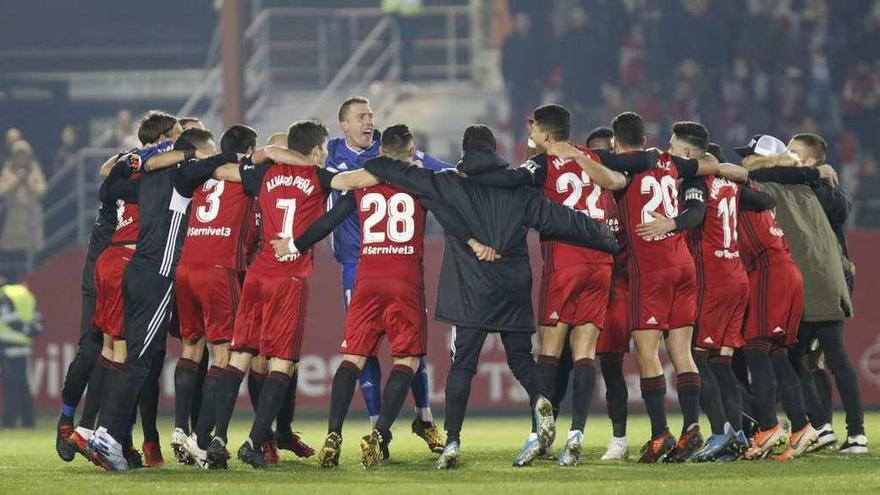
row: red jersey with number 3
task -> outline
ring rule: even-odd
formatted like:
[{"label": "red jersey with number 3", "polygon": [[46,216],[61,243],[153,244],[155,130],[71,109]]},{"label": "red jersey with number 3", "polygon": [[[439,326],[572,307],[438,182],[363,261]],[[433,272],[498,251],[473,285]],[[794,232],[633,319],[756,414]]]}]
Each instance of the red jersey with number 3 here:
[{"label": "red jersey with number 3", "polygon": [[250,233],[250,225],[253,199],[245,193],[242,184],[210,179],[194,192],[180,264],[207,264],[216,265],[243,272],[246,268],[247,244]]},{"label": "red jersey with number 3", "polygon": [[695,170],[688,174],[682,174],[668,153],[660,153],[656,166],[646,171],[633,175],[631,182],[618,196],[618,215],[629,258],[631,271],[636,277],[639,272],[646,272],[694,262],[688,249],[683,234],[676,232],[671,232],[648,240],[637,235],[636,228],[639,224],[655,221],[649,212],[656,212],[668,218],[672,218],[678,215],[678,192],[677,179],[695,175]]},{"label": "red jersey with number 3", "polygon": [[773,260],[786,259],[791,260],[789,247],[784,237],[783,229],[776,220],[772,210],[766,210],[761,212],[742,211],[739,219],[738,228],[742,258],[748,270],[751,271],[756,268],[769,266]]},{"label": "red jersey with number 3", "polygon": [[[707,176],[697,179],[705,183],[707,195],[704,199],[706,206],[706,213],[701,227],[687,231],[686,238],[696,265],[698,288],[712,287],[748,283],[748,278],[740,257],[737,228],[738,216],[739,185],[721,177]],[[686,188],[684,200],[688,199],[689,192]]]},{"label": "red jersey with number 3", "polygon": [[[542,187],[542,193],[544,197],[584,214],[598,222],[603,222],[613,229],[617,219],[613,217],[614,201],[612,194],[596,185],[576,161],[547,155],[546,179]],[[545,241],[541,243],[544,265],[544,272],[548,273],[576,265],[587,263],[613,263],[612,255],[601,251],[556,241]],[[600,159],[592,149],[579,145],[574,145],[598,163]]]},{"label": "red jersey with number 3", "polygon": [[355,191],[354,196],[361,232],[360,260],[357,271],[357,279],[372,278],[392,278],[423,287],[423,264],[425,221],[426,211],[419,201],[409,194],[388,184],[384,183]]},{"label": "red jersey with number 3", "polygon": [[274,165],[243,165],[240,169],[245,190],[249,193],[256,193],[260,211],[260,218],[263,243],[248,271],[268,276],[289,276],[303,278],[311,274],[313,263],[313,257],[311,252],[288,255],[278,260],[270,241],[284,237],[296,237],[303,234],[308,228],[324,214],[326,201],[330,190],[328,185],[334,174],[316,166]]},{"label": "red jersey with number 3", "polygon": [[137,204],[127,203],[120,200],[117,203],[117,224],[114,233],[111,238],[111,243],[116,244],[136,244],[139,232],[139,208]]}]

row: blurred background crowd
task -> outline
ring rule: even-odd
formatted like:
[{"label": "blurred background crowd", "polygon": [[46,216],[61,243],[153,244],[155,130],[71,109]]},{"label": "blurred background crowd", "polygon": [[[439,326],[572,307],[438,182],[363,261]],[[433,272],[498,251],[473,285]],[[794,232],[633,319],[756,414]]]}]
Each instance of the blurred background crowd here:
[{"label": "blurred background crowd", "polygon": [[[249,19],[256,22],[261,11],[286,12],[327,9],[339,13],[372,10],[392,20],[401,48],[395,59],[398,70],[390,87],[386,76],[378,92],[405,92],[405,99],[421,100],[424,113],[443,105],[427,96],[443,78],[415,65],[434,60],[452,74],[441,50],[430,51],[431,38],[444,23],[429,14],[459,9],[467,19],[447,15],[445,54],[460,53],[456,63],[470,62],[471,70],[453,77],[481,89],[488,104],[477,118],[506,134],[505,150],[514,161],[525,154],[525,115],[540,103],[554,101],[571,108],[579,140],[594,126],[607,125],[617,112],[634,109],[644,117],[655,145],[664,146],[671,122],[694,119],[707,124],[713,139],[729,151],[759,132],[786,138],[797,132],[821,133],[830,143],[829,162],[836,166],[858,209],[853,218],[859,226],[880,227],[880,0],[544,0],[352,1],[247,1]],[[220,2],[190,1],[180,15],[192,22],[159,25],[157,15],[135,12],[157,28],[141,45],[122,45],[128,30],[111,29],[103,36],[92,32],[83,41],[55,32],[49,24],[46,37],[26,37],[23,21],[40,13],[35,5],[13,5],[10,15],[0,19],[0,64],[8,75],[0,76],[0,107],[23,84],[67,84],[68,111],[45,111],[36,119],[34,109],[3,106],[5,140],[0,151],[0,246],[5,261],[20,261],[29,268],[64,245],[69,236],[46,240],[74,220],[73,199],[69,198],[76,175],[71,169],[87,167],[90,178],[97,160],[82,160],[81,148],[127,149],[138,145],[133,133],[139,113],[157,105],[175,112],[194,90],[199,71],[217,63],[211,31],[218,22]],[[160,91],[149,101],[134,90],[102,99],[100,95],[75,96],[89,81],[109,77],[124,86],[127,74],[155,66],[166,72],[168,84],[183,89]],[[346,56],[363,44],[368,25],[354,31],[329,23],[329,35],[351,40],[341,55],[318,48],[332,62],[322,80],[280,79],[275,71],[273,93],[333,84],[334,68],[342,73]],[[432,153],[454,162],[457,144],[428,123],[415,124]],[[109,3],[70,25],[90,30],[102,17],[120,15],[120,6]],[[290,57],[293,74],[297,64],[315,66],[312,53],[268,57],[271,61]],[[67,20],[68,1],[48,0],[41,8],[50,8]],[[83,54],[86,46],[95,47],[87,63],[63,57],[65,50]],[[335,88],[340,96],[362,88],[344,79]],[[288,122],[305,115],[282,111],[276,122]],[[168,33],[182,32],[175,49],[169,53]],[[265,30],[283,31],[279,23],[264,22]],[[470,122],[466,117],[451,124],[460,129]],[[212,109],[189,108],[197,117]],[[317,48],[328,44],[317,30]],[[337,106],[332,97],[322,105],[332,110]]]}]

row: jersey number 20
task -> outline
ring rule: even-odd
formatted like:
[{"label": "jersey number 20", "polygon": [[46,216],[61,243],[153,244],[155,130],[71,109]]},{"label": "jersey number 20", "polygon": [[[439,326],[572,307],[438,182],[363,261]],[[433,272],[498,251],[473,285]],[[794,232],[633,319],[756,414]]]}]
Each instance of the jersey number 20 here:
[{"label": "jersey number 20", "polygon": [[678,215],[677,192],[676,181],[673,177],[666,175],[662,176],[659,181],[654,177],[649,175],[642,178],[640,185],[640,191],[642,195],[651,195],[642,210],[642,223],[649,223],[655,219],[649,213],[656,212],[662,203],[664,217],[672,218]]},{"label": "jersey number 20", "polygon": [[[373,211],[365,221],[363,231],[363,239],[366,244],[385,242],[386,237],[395,243],[404,243],[409,241],[413,238],[415,231],[415,223],[414,219],[415,207],[413,198],[405,193],[396,193],[386,200],[383,195],[376,193],[368,193],[361,199],[360,210],[364,212]],[[388,219],[385,231],[374,229],[387,214]]]}]

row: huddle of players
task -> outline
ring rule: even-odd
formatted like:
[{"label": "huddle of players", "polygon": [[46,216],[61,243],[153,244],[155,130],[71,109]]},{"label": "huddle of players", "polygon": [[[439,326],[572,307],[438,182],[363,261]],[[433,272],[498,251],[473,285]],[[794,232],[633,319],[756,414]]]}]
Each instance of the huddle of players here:
[{"label": "huddle of players", "polygon": [[[95,271],[99,302],[94,323],[109,336],[95,367],[105,373],[86,397],[86,412],[91,411],[91,396],[106,406],[115,386],[106,378],[126,362],[125,343],[120,344],[122,273],[131,254],[136,209],[138,174],[175,167],[204,169],[190,192],[192,207],[174,184],[167,205],[174,220],[167,228],[160,274],[167,277],[180,259],[173,287],[161,295],[160,307],[176,299],[183,353],[176,370],[176,425],[171,442],[178,460],[211,469],[227,466],[226,432],[243,375],[266,375],[253,398],[256,416],[248,439],[237,452],[240,460],[261,468],[273,459],[273,443],[305,457],[314,453],[290,428],[295,397],[295,369],[300,350],[311,269],[310,247],[356,210],[363,235],[358,280],[346,321],[342,363],[334,377],[328,436],[318,458],[324,467],[338,464],[342,427],[359,374],[384,333],[389,337],[394,364],[372,432],[360,441],[365,467],[387,457],[391,430],[424,353],[426,320],[421,259],[425,208],[431,209],[450,235],[468,243],[481,260],[493,261],[498,255],[474,238],[453,210],[378,181],[364,170],[337,174],[320,167],[326,161],[326,128],[315,122],[296,122],[287,133],[286,146],[256,149],[256,132],[242,125],[225,131],[219,156],[209,131],[193,128],[180,135],[176,121],[139,150],[118,161],[102,187],[102,202],[121,202],[114,245],[102,254]],[[640,461],[727,460],[764,457],[784,436],[775,419],[776,391],[767,385],[756,400],[761,427],[749,446],[741,423],[742,404],[729,356],[743,344],[754,383],[789,379],[779,358],[795,336],[800,312],[800,276],[770,211],[772,198],[732,181],[748,179],[742,168],[720,163],[706,152],[709,134],[697,123],[676,124],[669,153],[655,152],[643,168],[608,169],[594,150],[569,145],[569,115],[564,108],[552,104],[537,109],[529,134],[540,153],[522,167],[546,196],[616,230],[623,251],[615,256],[554,241],[544,241],[538,379],[545,396],[558,398],[567,380],[557,363],[569,346],[574,377],[574,419],[558,462],[564,466],[578,463],[599,353],[615,435],[604,458],[626,458],[626,390],[620,365],[631,335],[636,345],[644,398],[652,423],[652,438],[645,447]],[[94,415],[69,434],[65,444],[107,469],[125,469],[139,463],[130,440],[133,406],[123,411],[128,435],[94,431]],[[665,416],[665,381],[658,354],[662,335],[678,375],[678,391],[685,423],[678,441],[669,433]],[[644,150],[644,128],[638,115],[624,112],[613,121],[614,152],[621,153]],[[413,161],[414,141],[406,126],[392,126],[381,136],[384,152],[394,158]],[[815,441],[816,431],[783,401],[795,430],[780,460],[798,456]],[[548,451],[553,438],[531,436],[514,465],[525,465]],[[170,313],[163,309],[144,322],[146,339],[152,339]],[[714,431],[704,447],[697,423],[701,403]],[[198,371],[208,342],[213,363],[201,386]],[[350,189],[329,213],[322,215],[330,191]],[[263,237],[248,266],[249,247]],[[151,386],[152,372],[134,398]],[[259,233],[253,232],[255,212],[259,212]],[[197,420],[190,426],[192,410],[198,409]],[[185,243],[181,229],[188,217]],[[142,127],[158,114],[145,117]]]},{"label": "huddle of players", "polygon": [[[537,363],[544,393],[559,406],[571,372],[574,376],[572,425],[558,459],[559,466],[575,465],[582,451],[584,424],[593,389],[597,353],[607,389],[606,399],[614,433],[603,459],[628,458],[626,435],[627,393],[621,363],[632,338],[641,377],[641,391],[651,423],[652,437],[642,448],[639,462],[725,461],[766,458],[777,445],[787,445],[776,460],[789,460],[817,447],[818,431],[808,422],[798,379],[786,350],[795,343],[803,306],[802,274],[792,260],[784,235],[772,212],[774,198],[750,186],[745,168],[721,163],[710,153],[709,132],[698,122],[679,122],[673,126],[669,152],[658,152],[650,168],[621,170],[628,176],[615,177],[595,168],[601,159],[593,149],[569,144],[569,114],[563,107],[548,105],[537,108],[530,122],[530,138],[538,153],[523,166],[547,197],[604,222],[616,232],[622,250],[614,257],[552,241],[541,243],[544,261],[539,328],[541,348]],[[645,129],[639,115],[629,112],[616,116],[611,129],[593,133],[587,144],[609,146],[619,155],[644,150]],[[666,381],[658,354],[662,336],[677,376],[677,390],[684,421],[678,441],[669,433],[665,409]],[[743,425],[743,397],[731,361],[735,350],[740,350],[747,362],[757,427],[749,439]],[[526,465],[548,452],[550,442],[531,436],[513,465]],[[789,439],[775,417],[778,397],[792,425]],[[710,421],[712,433],[705,444],[697,423],[701,406]],[[764,151],[754,143],[737,150],[746,164]],[[562,353],[570,353],[565,366],[558,366]]]},{"label": "huddle of players", "polygon": [[[429,200],[414,201],[412,196],[382,184],[365,171],[338,174],[323,168],[327,155],[327,129],[313,120],[294,123],[283,140],[285,145],[256,149],[256,132],[245,126],[234,126],[223,132],[220,155],[210,133],[202,128],[182,130],[173,116],[153,111],[142,119],[141,130],[162,129],[154,139],[141,138],[146,148],[108,160],[109,173],[100,190],[103,203],[117,205],[118,217],[111,245],[99,255],[95,270],[98,304],[91,322],[105,333],[105,346],[91,371],[85,410],[77,428],[72,428],[72,412],[66,404],[59,423],[57,448],[62,459],[71,460],[77,451],[106,469],[125,469],[142,465],[129,434],[135,418],[126,415],[120,428],[94,427],[114,420],[104,410],[113,408],[114,393],[125,395],[133,406],[153,384],[150,376],[116,385],[118,369],[146,356],[153,357],[146,369],[160,369],[164,356],[164,328],[172,317],[169,308],[174,301],[183,351],[175,371],[176,423],[171,442],[178,460],[208,468],[226,467],[226,432],[243,375],[253,366],[252,376],[263,374],[264,382],[258,393],[251,393],[257,415],[249,438],[238,452],[239,458],[259,468],[277,457],[276,445],[306,458],[315,452],[291,431],[295,387],[294,373],[303,334],[312,256],[306,250],[354,210],[356,199],[365,234],[358,295],[352,298],[343,350],[343,366],[363,367],[367,357],[375,355],[381,335],[388,333],[396,359],[388,384],[398,384],[398,394],[387,391],[372,439],[364,438],[374,461],[387,454],[388,431],[424,354],[426,319],[421,271],[425,208],[430,205],[443,225],[466,241],[471,238],[459,217]],[[138,233],[138,205],[144,214],[144,179],[157,171],[177,169],[191,181],[184,183],[175,176],[165,177],[162,203],[171,221],[152,231],[161,232],[163,253],[157,264],[164,283],[148,302],[158,310],[146,317],[132,308],[139,291],[148,289],[130,284],[127,265],[146,234],[142,225]],[[383,152],[408,161],[415,161],[412,133],[404,126],[393,126],[384,133]],[[162,465],[157,435],[144,441],[148,466]],[[331,190],[359,189],[341,200],[320,223],[329,194]],[[425,433],[434,423],[419,419],[419,433],[433,449],[442,448],[442,441]],[[198,364],[203,361],[206,343],[211,344],[211,366],[200,386]],[[471,244],[483,257],[492,251],[471,239]],[[126,360],[124,350],[138,349],[137,358]],[[276,257],[275,247],[295,250]],[[255,238],[263,238],[254,254]]]}]

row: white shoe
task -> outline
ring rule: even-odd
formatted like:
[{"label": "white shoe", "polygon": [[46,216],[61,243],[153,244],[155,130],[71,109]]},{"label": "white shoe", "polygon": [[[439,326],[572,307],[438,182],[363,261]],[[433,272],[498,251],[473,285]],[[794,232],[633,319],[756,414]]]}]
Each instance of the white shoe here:
[{"label": "white shoe", "polygon": [[806,452],[810,453],[818,451],[837,443],[838,441],[834,432],[831,423],[822,426],[817,430],[818,436],[816,442],[809,447]]},{"label": "white shoe", "polygon": [[607,447],[606,451],[601,458],[601,460],[626,460],[629,456],[629,449],[626,437],[612,437],[612,438]]},{"label": "white shoe", "polygon": [[198,448],[197,434],[193,433],[188,437],[186,437],[184,444],[184,449],[186,453],[192,460],[195,465],[200,468],[205,470],[209,469],[207,458],[207,451]]},{"label": "white shoe", "polygon": [[108,432],[105,427],[99,427],[94,433],[89,440],[89,445],[92,450],[99,455],[101,466],[108,470],[119,471],[129,470],[128,463],[124,455],[121,444],[112,437]]},{"label": "white shoe", "polygon": [[860,434],[861,435],[848,436],[846,441],[841,446],[839,452],[847,454],[862,454],[868,452],[867,441],[866,435]]},{"label": "white shoe", "polygon": [[74,431],[82,438],[87,442],[94,434],[94,430],[79,426],[77,426]]},{"label": "white shoe", "polygon": [[177,461],[182,464],[193,464],[194,462],[185,447],[187,436],[185,432],[180,428],[175,428],[172,433],[170,444]]}]

